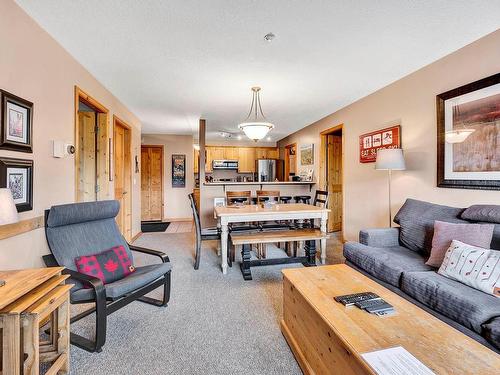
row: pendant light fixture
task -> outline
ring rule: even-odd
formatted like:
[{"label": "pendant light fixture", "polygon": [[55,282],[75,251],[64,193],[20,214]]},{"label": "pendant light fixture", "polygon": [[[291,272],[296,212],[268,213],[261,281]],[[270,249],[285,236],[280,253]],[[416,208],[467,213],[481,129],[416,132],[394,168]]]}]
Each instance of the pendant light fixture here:
[{"label": "pendant light fixture", "polygon": [[243,131],[247,137],[257,142],[258,140],[263,139],[267,135],[270,130],[274,128],[274,125],[267,120],[263,113],[260,101],[260,95],[259,93],[261,89],[260,87],[252,87],[252,101],[250,110],[248,115],[244,122],[239,125],[239,129]]},{"label": "pendant light fixture", "polygon": [[[465,141],[476,129],[470,128],[465,128],[465,121],[462,122],[462,127],[456,128],[445,132],[445,141],[450,144],[461,143]],[[459,121],[460,112],[458,103],[452,103],[452,128],[455,117]]]}]

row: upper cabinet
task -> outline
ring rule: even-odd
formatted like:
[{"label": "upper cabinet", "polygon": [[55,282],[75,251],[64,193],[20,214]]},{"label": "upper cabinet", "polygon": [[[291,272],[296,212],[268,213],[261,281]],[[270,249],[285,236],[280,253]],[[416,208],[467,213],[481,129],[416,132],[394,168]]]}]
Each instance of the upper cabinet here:
[{"label": "upper cabinet", "polygon": [[238,160],[239,162],[238,167],[238,173],[251,173],[255,172],[256,149],[252,147],[238,147],[239,155]]},{"label": "upper cabinet", "polygon": [[[238,173],[255,173],[255,161],[258,159],[279,159],[279,149],[274,147],[246,147],[224,146],[206,146],[206,157],[205,172],[209,173],[212,172],[212,160],[238,160],[239,164]],[[198,172],[198,159],[199,151],[195,151],[194,172]]]}]

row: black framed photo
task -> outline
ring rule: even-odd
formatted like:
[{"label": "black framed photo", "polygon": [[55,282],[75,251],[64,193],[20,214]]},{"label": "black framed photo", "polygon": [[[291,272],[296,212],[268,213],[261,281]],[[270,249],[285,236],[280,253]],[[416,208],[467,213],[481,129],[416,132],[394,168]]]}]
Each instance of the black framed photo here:
[{"label": "black framed photo", "polygon": [[18,212],[28,211],[33,209],[33,161],[29,160],[9,158],[0,158],[0,187],[4,188],[7,187],[12,191],[13,198]]},{"label": "black framed photo", "polygon": [[185,163],[186,155],[180,154],[172,154],[172,188],[181,188],[185,187],[186,174]]},{"label": "black framed photo", "polygon": [[4,90],[0,90],[1,114],[1,123],[0,148],[3,149],[32,153],[32,133],[33,111],[33,103],[19,97]]},{"label": "black framed photo", "polygon": [[437,186],[447,188],[479,189],[486,190],[500,190],[500,73],[457,88],[436,96],[437,108]]}]

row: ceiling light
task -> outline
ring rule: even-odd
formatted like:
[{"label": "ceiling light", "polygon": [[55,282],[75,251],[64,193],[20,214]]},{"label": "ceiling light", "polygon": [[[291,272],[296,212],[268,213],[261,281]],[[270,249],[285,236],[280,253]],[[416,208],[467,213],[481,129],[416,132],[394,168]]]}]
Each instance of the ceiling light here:
[{"label": "ceiling light", "polygon": [[251,108],[247,117],[244,122],[240,123],[239,127],[245,134],[249,138],[256,142],[261,139],[265,137],[270,130],[274,128],[274,126],[272,123],[268,122],[263,113],[260,101],[260,87],[252,87],[253,94],[252,99]]},{"label": "ceiling light", "polygon": [[198,151],[200,150],[200,148],[199,144],[193,144],[193,148]]},{"label": "ceiling light", "polygon": [[269,33],[264,36],[264,40],[268,42],[270,42],[275,38],[275,34],[271,32]]},{"label": "ceiling light", "polygon": [[238,140],[241,140],[242,138],[241,134],[240,136],[239,134],[237,137]]},{"label": "ceiling light", "polygon": [[219,134],[222,138],[231,138],[232,136],[232,134],[228,132],[224,131],[220,131]]},{"label": "ceiling light", "polygon": [[461,127],[457,127],[451,130],[445,132],[445,141],[450,144],[461,143],[465,141],[475,130],[471,128],[466,128],[465,118],[461,120],[460,107],[460,102],[459,104],[457,100],[452,103],[452,127],[454,127],[456,120],[457,124],[461,121]]},{"label": "ceiling light", "polygon": [[445,138],[446,142],[451,144],[464,142],[475,130],[476,129],[471,129],[461,128],[463,129],[458,129],[445,132]]},{"label": "ceiling light", "polygon": [[271,141],[271,137],[269,135],[266,139],[267,141]]}]

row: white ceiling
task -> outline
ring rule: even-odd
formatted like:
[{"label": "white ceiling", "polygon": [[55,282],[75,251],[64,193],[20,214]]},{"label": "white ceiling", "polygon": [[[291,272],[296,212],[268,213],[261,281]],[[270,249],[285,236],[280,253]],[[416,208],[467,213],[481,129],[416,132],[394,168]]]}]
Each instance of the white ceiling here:
[{"label": "white ceiling", "polygon": [[[206,118],[211,137],[219,130],[237,132],[237,124],[246,117],[251,97],[250,86],[261,85],[264,114],[277,126],[270,134],[275,141],[495,30],[500,27],[500,1],[494,0],[324,0],[238,0],[142,0],[15,0],[83,65],[142,120],[144,133],[188,134],[197,132],[198,118]],[[277,35],[270,44],[262,39],[270,31]]]}]

